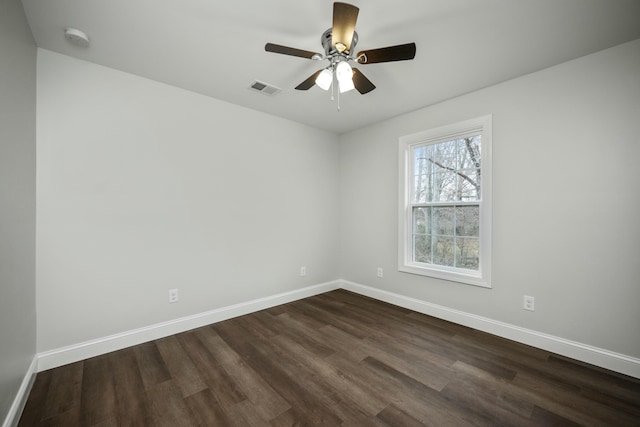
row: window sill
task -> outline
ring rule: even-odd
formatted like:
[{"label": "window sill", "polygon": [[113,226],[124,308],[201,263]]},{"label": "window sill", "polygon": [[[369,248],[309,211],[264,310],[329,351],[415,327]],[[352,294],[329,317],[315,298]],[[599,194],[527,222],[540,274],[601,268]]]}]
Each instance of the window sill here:
[{"label": "window sill", "polygon": [[487,279],[482,277],[480,273],[475,274],[472,272],[468,273],[457,271],[453,271],[431,267],[427,267],[417,264],[400,264],[397,269],[402,272],[418,275],[431,277],[444,280],[465,284],[488,288],[492,288],[491,284]]}]

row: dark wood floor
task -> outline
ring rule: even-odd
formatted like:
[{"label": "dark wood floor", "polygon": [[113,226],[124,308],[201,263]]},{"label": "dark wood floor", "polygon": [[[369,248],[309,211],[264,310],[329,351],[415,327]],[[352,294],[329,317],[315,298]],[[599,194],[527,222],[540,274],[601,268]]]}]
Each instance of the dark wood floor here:
[{"label": "dark wood floor", "polygon": [[553,354],[341,290],[338,290],[39,373],[20,421],[20,426],[269,426],[314,425],[385,426],[544,425],[640,426],[640,380],[592,367]]}]

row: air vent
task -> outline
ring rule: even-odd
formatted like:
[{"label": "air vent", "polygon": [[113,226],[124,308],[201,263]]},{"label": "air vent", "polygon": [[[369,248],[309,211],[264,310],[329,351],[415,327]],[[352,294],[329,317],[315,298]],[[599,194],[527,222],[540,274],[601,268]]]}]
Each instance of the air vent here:
[{"label": "air vent", "polygon": [[248,87],[252,90],[260,92],[266,95],[272,96],[276,94],[281,91],[281,89],[275,86],[259,81],[256,80]]}]

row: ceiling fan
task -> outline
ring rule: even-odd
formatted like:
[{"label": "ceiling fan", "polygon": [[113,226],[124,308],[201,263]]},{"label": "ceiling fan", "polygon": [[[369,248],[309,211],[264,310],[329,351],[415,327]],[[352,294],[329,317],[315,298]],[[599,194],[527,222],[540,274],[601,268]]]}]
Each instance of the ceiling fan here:
[{"label": "ceiling fan", "polygon": [[325,68],[316,72],[297,86],[296,90],[307,90],[316,85],[325,90],[331,88],[335,76],[340,94],[355,88],[360,94],[365,94],[375,89],[375,85],[356,68],[351,67],[350,60],[359,64],[367,64],[407,60],[415,58],[416,48],[415,43],[411,43],[369,50],[360,51],[354,56],[353,52],[358,42],[358,35],[355,29],[359,8],[346,3],[335,2],[333,6],[333,25],[321,35],[321,41],[325,54],[318,53],[270,43],[265,44],[265,51],[316,60],[329,60],[329,65]]}]

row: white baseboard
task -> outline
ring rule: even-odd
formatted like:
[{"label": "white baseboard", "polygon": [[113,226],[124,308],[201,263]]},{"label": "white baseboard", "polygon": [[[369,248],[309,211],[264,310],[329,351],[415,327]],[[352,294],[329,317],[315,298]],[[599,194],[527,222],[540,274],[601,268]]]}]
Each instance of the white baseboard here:
[{"label": "white baseboard", "polygon": [[640,359],[502,322],[368,286],[344,280],[337,280],[213,310],[77,344],[40,353],[37,356],[37,371],[42,371],[153,340],[293,301],[341,288],[379,300],[515,341],[631,376],[640,379]]},{"label": "white baseboard", "polygon": [[294,301],[340,288],[338,280],[324,283],[237,304],[140,328],[40,353],[37,355],[38,359],[37,370],[42,371],[139,344],[168,336],[257,311]]},{"label": "white baseboard", "polygon": [[353,292],[455,323],[558,354],[627,375],[640,379],[640,359],[543,333],[502,322],[409,297],[345,280],[340,280],[340,287]]},{"label": "white baseboard", "polygon": [[2,424],[3,427],[13,427],[17,426],[21,415],[27,400],[37,373],[38,357],[34,356],[19,388],[16,396]]}]

